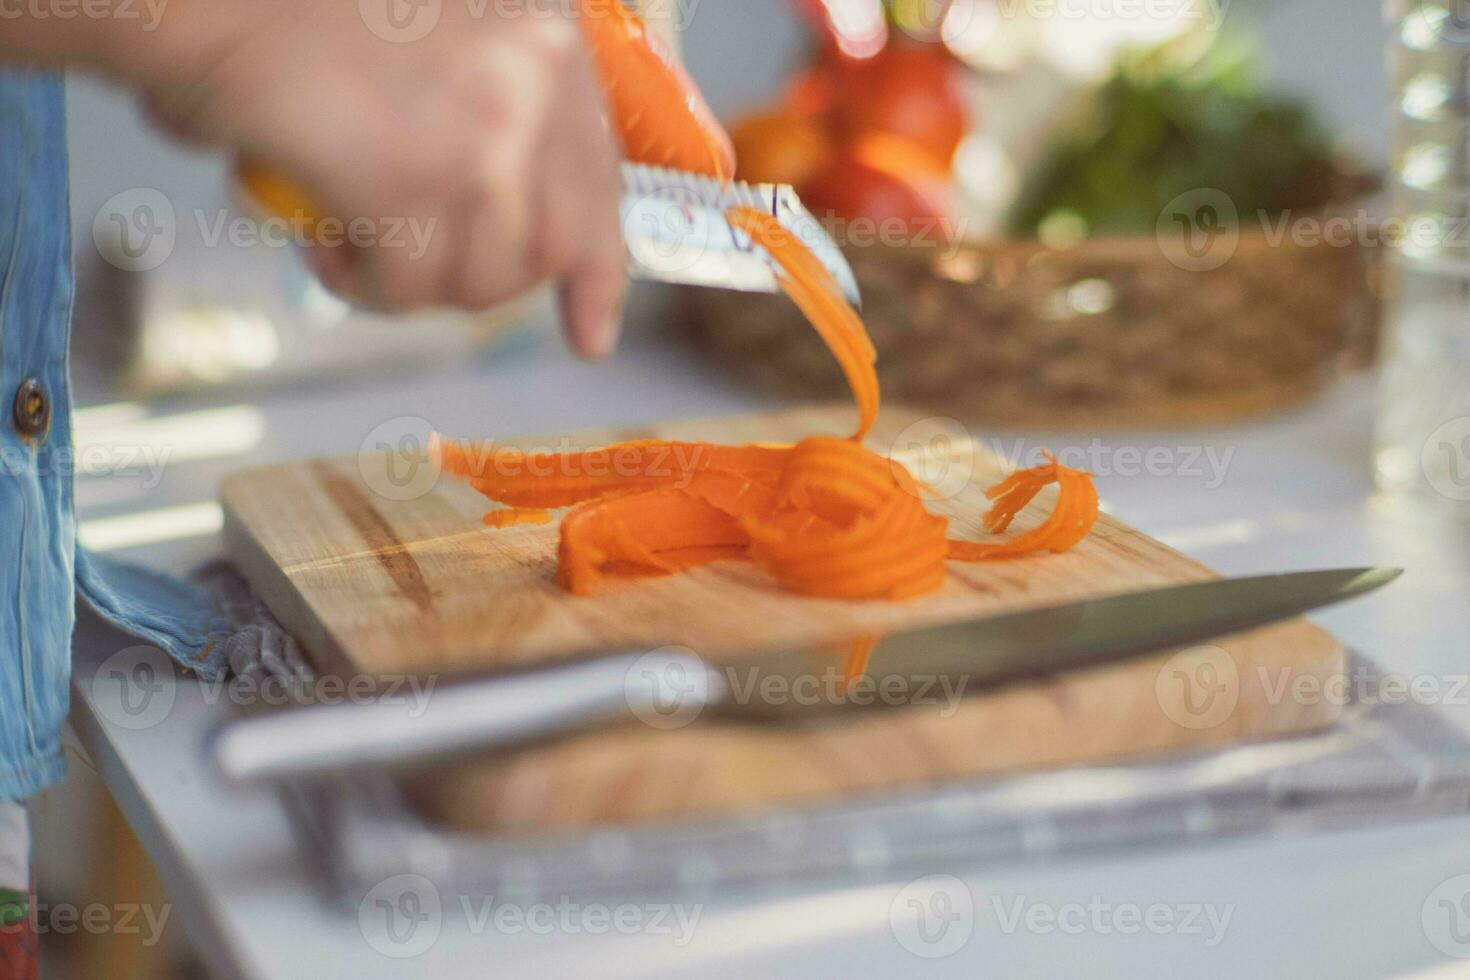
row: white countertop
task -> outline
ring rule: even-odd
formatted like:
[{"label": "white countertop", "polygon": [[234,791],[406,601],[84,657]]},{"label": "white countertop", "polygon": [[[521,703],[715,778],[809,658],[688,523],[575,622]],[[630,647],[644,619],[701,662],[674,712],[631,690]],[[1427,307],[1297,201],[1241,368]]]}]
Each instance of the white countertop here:
[{"label": "white countertop", "polygon": [[[1055,975],[1376,976],[1450,963],[1426,935],[1426,916],[1438,915],[1436,885],[1470,870],[1470,816],[1314,835],[1252,838],[1217,844],[991,869],[949,868],[974,898],[973,931],[951,956],[935,958],[890,923],[908,879],[879,884],[824,880],[627,899],[640,906],[671,902],[696,922],[686,938],[672,915],[665,927],[597,936],[573,914],[572,928],[481,917],[481,910],[446,904],[439,939],[416,959],[395,959],[378,953],[355,913],[322,905],[278,801],[268,793],[228,794],[213,781],[201,758],[202,737],[230,711],[192,681],[179,681],[164,721],[143,730],[123,728],[115,690],[93,682],[101,662],[131,641],[87,622],[76,639],[73,727],[162,873],[179,918],[220,975],[303,977],[657,976],[690,973],[730,977]],[[1470,527],[1399,515],[1369,505],[1369,385],[1355,379],[1308,408],[1259,424],[1214,429],[1104,434],[1096,445],[1051,434],[1045,444],[1079,446],[1103,464],[1098,484],[1110,511],[1230,574],[1369,563],[1405,566],[1405,579],[1380,594],[1313,617],[1390,670],[1446,683],[1470,668]],[[79,480],[78,507],[92,535],[117,542],[160,526],[188,536],[117,550],[117,555],[180,572],[219,552],[210,503],[225,471],[277,459],[353,452],[376,427],[398,416],[419,416],[447,432],[478,435],[560,431],[763,408],[777,402],[722,378],[685,350],[640,337],[603,366],[575,363],[550,337],[513,341],[505,353],[481,363],[363,383],[331,383],[208,407],[178,405],[143,413],[128,406],[83,413],[80,436],[104,444],[157,442],[170,448],[159,482],[147,473]],[[1152,905],[1175,917],[1173,927],[1128,927]],[[117,521],[139,511],[160,510],[160,521]],[[1470,706],[1442,707],[1470,728]],[[1017,434],[984,434],[1006,452]],[[1151,467],[1132,450],[1155,448]],[[1183,926],[1198,905],[1198,929]]]}]

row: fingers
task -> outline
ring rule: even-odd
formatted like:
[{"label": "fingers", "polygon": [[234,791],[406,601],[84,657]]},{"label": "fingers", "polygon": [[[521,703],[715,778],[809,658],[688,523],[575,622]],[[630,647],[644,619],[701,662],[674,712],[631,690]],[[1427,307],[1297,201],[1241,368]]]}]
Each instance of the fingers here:
[{"label": "fingers", "polygon": [[307,263],[312,272],[321,283],[329,290],[340,295],[348,295],[353,292],[355,275],[358,264],[357,257],[344,248],[311,247],[304,250]]},{"label": "fingers", "polygon": [[618,153],[604,120],[603,99],[585,48],[577,45],[563,125],[557,130],[558,143],[548,154],[554,165],[553,176],[559,186],[552,189],[552,200],[562,202],[562,208],[550,208],[557,225],[577,224],[562,233],[574,235],[579,245],[575,260],[559,280],[559,301],[564,331],[573,350],[585,357],[602,357],[611,353],[619,339],[623,303],[627,289],[627,276],[620,224]]},{"label": "fingers", "polygon": [[[311,199],[305,231],[315,239],[305,257],[326,287],[377,308],[391,310],[449,306],[478,310],[506,302],[545,282],[556,286],[568,342],[584,356],[604,356],[616,343],[626,279],[618,221],[617,152],[603,119],[601,94],[575,22],[541,17],[447,20],[419,43],[385,44],[337,22],[350,13],[300,6],[300,17],[335,28],[322,34],[263,32],[251,42],[284,56],[250,59],[247,44],[172,101],[151,108],[176,131],[202,142],[221,143],[279,173]],[[328,228],[356,232],[333,248],[318,234]]]},{"label": "fingers", "polygon": [[599,358],[612,353],[620,333],[622,308],[627,289],[627,270],[620,230],[617,167],[610,149],[593,146],[580,153],[579,159],[596,161],[579,182],[567,180],[550,189],[555,205],[547,210],[547,234],[562,236],[564,252],[571,257],[565,268],[550,270],[558,280],[560,312],[565,335],[573,350],[584,357]]},{"label": "fingers", "polygon": [[626,274],[620,253],[611,258],[601,255],[592,258],[565,278],[559,288],[559,307],[567,341],[574,351],[583,357],[602,358],[612,353],[621,334],[621,313],[626,290]]}]

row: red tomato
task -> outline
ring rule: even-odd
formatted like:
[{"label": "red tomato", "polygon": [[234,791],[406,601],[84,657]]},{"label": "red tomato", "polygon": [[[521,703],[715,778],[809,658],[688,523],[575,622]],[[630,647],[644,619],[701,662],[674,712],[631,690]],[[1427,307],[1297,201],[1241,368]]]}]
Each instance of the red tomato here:
[{"label": "red tomato", "polygon": [[832,154],[832,146],[827,133],[817,120],[783,112],[774,112],[748,116],[733,125],[730,132],[736,151],[738,179],[747,181],[794,184],[804,183],[825,166]]},{"label": "red tomato", "polygon": [[952,58],[941,45],[894,41],[873,59],[842,65],[836,112],[845,135],[853,139],[874,131],[902,137],[930,154],[947,171],[967,128],[967,107]]},{"label": "red tomato", "polygon": [[825,115],[831,110],[835,100],[837,82],[834,72],[825,66],[816,66],[799,71],[787,82],[779,103],[791,114],[811,118]]},{"label": "red tomato", "polygon": [[937,220],[945,214],[940,187],[932,182],[909,180],[866,163],[845,151],[833,159],[829,165],[804,185],[802,198],[809,210],[819,219],[866,219],[876,222],[886,222],[897,219],[907,223]]}]

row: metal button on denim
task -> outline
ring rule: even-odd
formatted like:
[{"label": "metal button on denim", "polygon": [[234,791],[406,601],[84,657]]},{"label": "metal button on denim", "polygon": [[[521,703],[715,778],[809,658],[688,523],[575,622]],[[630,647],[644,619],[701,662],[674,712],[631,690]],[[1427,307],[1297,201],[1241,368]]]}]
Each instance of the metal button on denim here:
[{"label": "metal button on denim", "polygon": [[49,429],[51,417],[51,402],[43,385],[36,378],[29,378],[21,382],[16,392],[13,409],[14,424],[22,437],[33,439],[44,439]]}]

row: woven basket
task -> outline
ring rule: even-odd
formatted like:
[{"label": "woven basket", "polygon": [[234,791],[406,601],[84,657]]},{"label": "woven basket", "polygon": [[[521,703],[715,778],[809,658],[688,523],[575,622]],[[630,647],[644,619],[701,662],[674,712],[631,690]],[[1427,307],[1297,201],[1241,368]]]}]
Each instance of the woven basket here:
[{"label": "woven basket", "polygon": [[[1242,228],[1228,262],[1205,272],[1172,262],[1154,236],[1092,240],[1063,251],[1028,240],[927,247],[873,245],[845,249],[864,296],[863,316],[877,348],[884,398],[967,420],[1041,426],[1171,424],[1224,421],[1278,409],[1311,395],[1341,372],[1371,360],[1378,314],[1375,250],[1361,245],[1306,245],[1287,237],[1274,243],[1259,222]],[[785,297],[685,288],[681,303],[697,344],[728,369],[801,397],[842,394],[845,384],[828,351]],[[1315,219],[1348,212],[1341,207],[1312,213]]]}]

